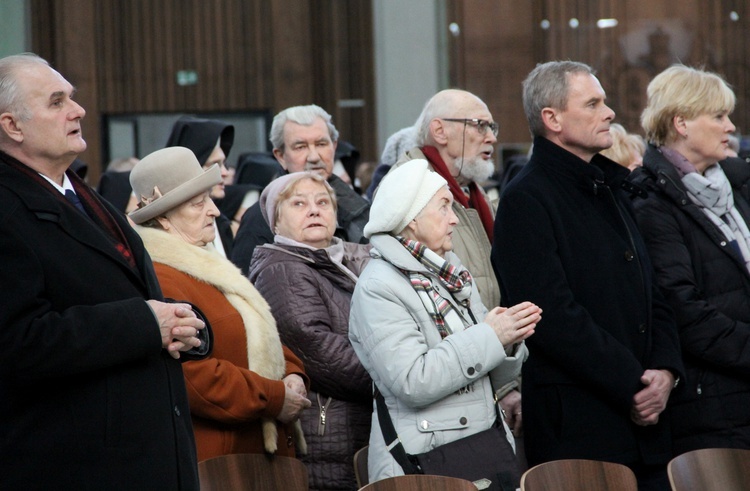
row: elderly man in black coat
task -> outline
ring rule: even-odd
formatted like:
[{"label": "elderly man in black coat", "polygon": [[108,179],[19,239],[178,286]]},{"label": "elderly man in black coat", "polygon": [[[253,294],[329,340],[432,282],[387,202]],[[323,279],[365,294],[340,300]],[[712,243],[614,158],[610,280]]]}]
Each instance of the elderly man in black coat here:
[{"label": "elderly man in black coat", "polygon": [[164,303],[150,261],[139,238],[122,215],[93,192],[79,177],[67,168],[86,147],[80,123],[86,111],[72,99],[75,88],[41,58],[26,53],[0,59],[0,257],[3,263],[0,272],[0,428],[0,489],[198,489],[197,466],[189,412],[179,354],[208,346],[197,338],[204,325],[186,304]]},{"label": "elderly man in black coat", "polygon": [[624,463],[635,471],[641,489],[669,489],[665,465],[672,456],[668,422],[664,411],[671,391],[683,372],[676,329],[671,312],[656,288],[649,259],[621,184],[629,172],[598,153],[613,143],[608,129],[614,113],[605,103],[605,93],[589,66],[573,62],[552,62],[537,66],[524,82],[524,106],[534,140],[534,150],[529,162],[504,191],[496,217],[493,261],[506,305],[528,299],[544,309],[544,318],[528,342],[530,357],[523,369],[523,405],[526,454],[530,465],[563,458],[584,458]]}]

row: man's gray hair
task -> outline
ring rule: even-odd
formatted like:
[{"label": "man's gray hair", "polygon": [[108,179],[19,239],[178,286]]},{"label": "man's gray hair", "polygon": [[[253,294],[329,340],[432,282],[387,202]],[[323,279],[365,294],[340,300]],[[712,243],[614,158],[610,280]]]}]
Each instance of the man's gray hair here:
[{"label": "man's gray hair", "polygon": [[323,119],[327,125],[332,142],[337,142],[339,135],[338,131],[331,122],[332,116],[322,108],[314,104],[303,106],[294,106],[281,111],[274,117],[269,135],[269,139],[274,149],[284,151],[284,127],[287,121],[291,121],[304,126],[309,126],[313,124],[317,118]]},{"label": "man's gray hair", "polygon": [[0,114],[8,112],[14,114],[20,121],[26,121],[31,118],[31,113],[24,100],[22,99],[21,88],[17,81],[17,70],[23,67],[37,64],[46,66],[50,66],[48,62],[34,53],[24,53],[5,57],[0,60]]},{"label": "man's gray hair", "polygon": [[450,111],[451,107],[450,101],[444,97],[436,97],[437,93],[426,102],[415,124],[416,130],[416,146],[423,147],[432,143],[429,138],[430,136],[430,124],[433,119],[440,117],[448,117],[453,116]]},{"label": "man's gray hair", "polygon": [[553,61],[539,64],[534,68],[523,82],[523,103],[524,109],[532,136],[543,136],[547,133],[541,114],[543,109],[548,107],[564,111],[567,107],[569,87],[569,75],[583,73],[594,75],[594,70],[589,66],[583,63],[571,61]]}]

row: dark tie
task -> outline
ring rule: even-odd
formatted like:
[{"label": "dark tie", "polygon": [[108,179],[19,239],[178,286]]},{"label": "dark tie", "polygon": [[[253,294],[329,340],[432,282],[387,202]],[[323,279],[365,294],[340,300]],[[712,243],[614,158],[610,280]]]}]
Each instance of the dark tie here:
[{"label": "dark tie", "polygon": [[67,189],[65,192],[65,196],[67,200],[83,213],[87,216],[87,214],[78,196],[73,190]]}]

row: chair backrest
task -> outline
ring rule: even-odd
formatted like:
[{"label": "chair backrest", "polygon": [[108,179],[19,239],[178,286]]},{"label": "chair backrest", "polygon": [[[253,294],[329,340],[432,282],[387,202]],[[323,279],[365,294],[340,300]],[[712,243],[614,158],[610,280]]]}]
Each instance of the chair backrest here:
[{"label": "chair backrest", "polygon": [[531,468],[524,473],[521,478],[521,491],[637,491],[637,480],[632,470],[625,466],[620,464],[590,460],[574,459],[567,459],[542,463]]},{"label": "chair backrest", "polygon": [[282,489],[290,491],[307,491],[309,482],[308,473],[305,465],[299,460],[294,458],[261,454],[231,454],[205,460],[198,464],[201,491],[242,491],[249,490],[274,491]]},{"label": "chair backrest", "polygon": [[677,456],[670,461],[667,469],[672,489],[676,491],[689,491],[693,490],[710,491],[718,490],[725,491],[741,491],[750,490],[750,450],[742,449],[716,448],[711,448],[691,451]]},{"label": "chair backrest", "polygon": [[368,468],[368,454],[369,446],[366,446],[356,452],[353,456],[355,476],[358,488],[361,488],[369,483]]},{"label": "chair backrest", "polygon": [[402,476],[393,477],[373,482],[360,489],[360,491],[477,491],[476,486],[471,482],[467,480],[457,478],[433,475],[406,475]]}]

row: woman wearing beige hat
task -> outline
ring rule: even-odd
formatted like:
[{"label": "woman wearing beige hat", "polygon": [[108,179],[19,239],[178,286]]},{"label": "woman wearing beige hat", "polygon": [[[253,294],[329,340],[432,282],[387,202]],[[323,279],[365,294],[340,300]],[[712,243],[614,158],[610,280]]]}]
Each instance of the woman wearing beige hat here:
[{"label": "woman wearing beige hat", "polygon": [[[493,390],[518,376],[528,352],[523,340],[532,335],[541,317],[541,309],[528,301],[507,309],[498,307],[487,312],[469,273],[452,252],[452,232],[458,220],[451,207],[453,198],[445,180],[429,169],[426,160],[413,160],[391,171],[382,181],[371,207],[370,220],[363,231],[373,248],[373,258],[360,276],[352,300],[349,336],[355,350],[383,398],[394,427],[406,453],[418,454],[491,428],[497,420]],[[405,473],[392,453],[396,446],[387,447],[377,410],[373,416],[369,453],[369,475],[372,481]],[[512,441],[507,425],[504,434]]]},{"label": "woman wearing beige hat", "polygon": [[266,244],[255,249],[250,269],[250,279],[270,304],[283,343],[302,359],[311,382],[310,399],[312,404],[300,417],[309,451],[303,459],[310,472],[310,490],[349,490],[357,488],[352,461],[355,452],[366,445],[370,432],[372,381],[357,357],[348,339],[350,302],[357,278],[369,258],[369,246],[341,241],[333,236],[337,222],[337,204],[334,191],[324,178],[313,172],[297,172],[280,177],[270,183],[260,195],[261,212],[275,235],[273,244]]},{"label": "woman wearing beige hat", "polygon": [[150,154],[139,162],[131,172],[130,181],[140,204],[130,215],[152,259],[164,296],[192,303],[214,329],[213,352],[208,359],[183,364],[199,460],[232,453],[274,453],[286,456],[295,456],[295,445],[304,452],[305,445],[298,419],[299,413],[310,404],[306,396],[308,381],[299,359],[281,344],[274,320],[265,301],[249,281],[210,245],[215,235],[214,220],[219,213],[209,195],[211,188],[222,180],[217,164],[204,172],[192,151],[183,147],[169,147]]}]

